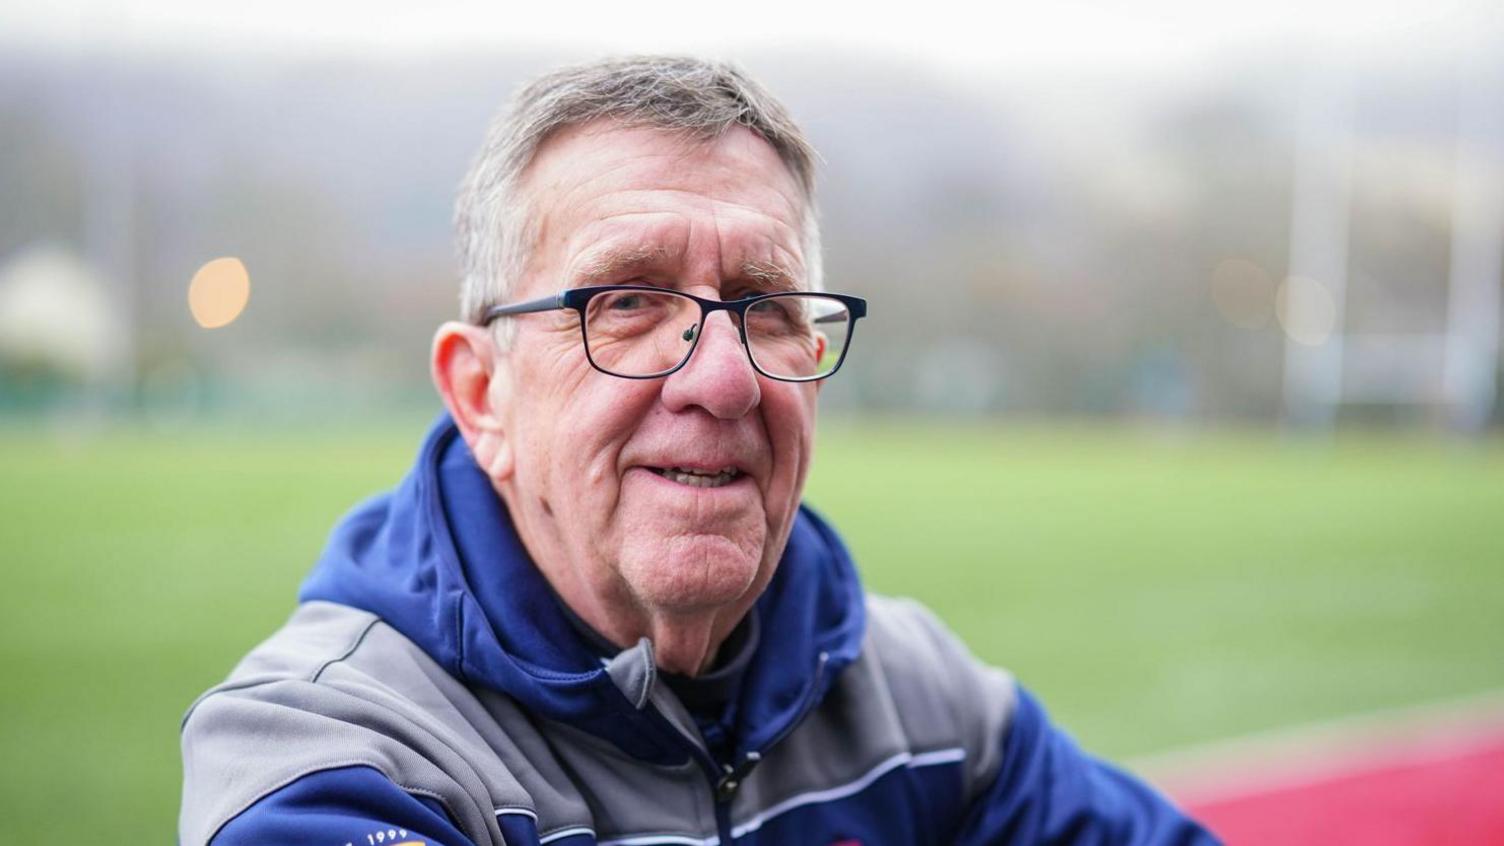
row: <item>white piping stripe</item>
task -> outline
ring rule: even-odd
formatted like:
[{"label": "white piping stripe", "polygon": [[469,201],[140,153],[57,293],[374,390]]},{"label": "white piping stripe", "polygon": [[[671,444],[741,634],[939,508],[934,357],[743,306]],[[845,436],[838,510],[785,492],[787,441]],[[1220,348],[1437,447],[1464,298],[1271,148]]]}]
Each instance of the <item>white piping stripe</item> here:
[{"label": "white piping stripe", "polygon": [[690,837],[670,835],[641,835],[601,841],[596,846],[716,846],[720,843],[717,835],[703,840]]},{"label": "white piping stripe", "polygon": [[769,820],[795,808],[810,804],[832,801],[850,796],[863,790],[885,774],[901,766],[911,768],[956,762],[964,759],[966,751],[962,748],[953,748],[914,755],[906,752],[890,757],[856,780],[842,786],[796,795],[767,809],[741,825],[733,828],[731,833],[734,838],[738,838],[759,828]]},{"label": "white piping stripe", "polygon": [[580,826],[563,829],[553,832],[540,838],[539,844],[546,844],[564,838],[582,834],[587,835],[593,838],[595,834],[594,830],[588,827]]},{"label": "white piping stripe", "polygon": [[960,762],[965,759],[966,755],[964,748],[954,748],[941,750],[913,755],[908,765],[909,769],[926,766]]},{"label": "white piping stripe", "polygon": [[[837,800],[859,793],[887,773],[899,767],[914,768],[961,762],[967,757],[964,748],[959,747],[916,754],[900,753],[886,759],[854,781],[837,787],[796,795],[767,809],[731,831],[732,837],[736,839],[759,829],[770,820],[796,808],[811,804]],[[599,841],[597,846],[719,846],[719,836],[702,839],[677,835],[636,835]],[[558,831],[540,839],[540,845],[578,834],[596,835],[591,828],[577,827]],[[536,815],[524,809],[497,809],[495,814],[516,814],[530,816],[536,821]]]},{"label": "white piping stripe", "polygon": [[517,815],[529,817],[536,823],[538,819],[536,813],[530,810],[521,808],[501,808],[494,811],[495,816],[512,815]]}]

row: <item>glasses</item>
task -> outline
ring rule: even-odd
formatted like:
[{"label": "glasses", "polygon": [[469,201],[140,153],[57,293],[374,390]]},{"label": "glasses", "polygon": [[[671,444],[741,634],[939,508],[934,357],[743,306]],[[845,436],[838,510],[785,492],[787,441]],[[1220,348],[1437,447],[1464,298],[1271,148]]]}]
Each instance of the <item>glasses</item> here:
[{"label": "glasses", "polygon": [[697,345],[710,314],[725,310],[731,314],[754,370],[769,378],[793,382],[815,381],[832,375],[845,359],[857,319],[866,315],[866,300],[843,294],[793,292],[773,293],[729,301],[715,301],[668,289],[631,285],[611,285],[567,289],[555,295],[520,303],[492,306],[483,313],[480,325],[487,326],[500,317],[570,308],[578,312],[587,359],[595,369],[621,378],[648,379],[666,376],[684,367]]}]

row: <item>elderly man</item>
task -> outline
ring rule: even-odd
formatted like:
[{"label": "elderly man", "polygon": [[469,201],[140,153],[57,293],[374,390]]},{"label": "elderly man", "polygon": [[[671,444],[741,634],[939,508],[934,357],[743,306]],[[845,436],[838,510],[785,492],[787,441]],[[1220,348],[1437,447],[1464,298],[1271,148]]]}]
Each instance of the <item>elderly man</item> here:
[{"label": "elderly man", "polygon": [[812,454],[818,388],[842,363],[865,302],[821,290],[811,147],[777,101],[737,71],[711,62],[646,57],[563,70],[532,83],[493,127],[458,203],[465,322],[444,324],[433,342],[432,375],[446,408],[400,487],[357,508],[336,529],[289,622],[192,707],[182,727],[185,765],[181,844],[592,844],[1183,843],[1210,839],[1149,788],[1080,752],[1005,673],[979,665],[934,618],[912,603],[865,595],[836,532],[799,502]]}]

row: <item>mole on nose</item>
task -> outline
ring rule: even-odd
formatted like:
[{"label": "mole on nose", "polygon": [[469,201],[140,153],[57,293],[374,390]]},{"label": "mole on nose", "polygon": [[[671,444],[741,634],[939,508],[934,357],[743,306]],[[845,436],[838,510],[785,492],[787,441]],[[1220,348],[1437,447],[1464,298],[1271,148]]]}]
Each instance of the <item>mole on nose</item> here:
[{"label": "mole on nose", "polygon": [[698,324],[694,323],[689,326],[682,334],[682,339],[687,342],[694,341],[696,331]]}]

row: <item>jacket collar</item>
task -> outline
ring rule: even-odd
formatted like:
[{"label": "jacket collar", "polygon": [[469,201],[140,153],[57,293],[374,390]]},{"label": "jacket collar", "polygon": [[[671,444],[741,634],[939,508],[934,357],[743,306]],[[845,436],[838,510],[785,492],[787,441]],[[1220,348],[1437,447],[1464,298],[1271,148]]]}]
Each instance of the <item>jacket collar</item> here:
[{"label": "jacket collar", "polygon": [[[632,756],[660,763],[682,762],[687,748],[650,701],[657,681],[650,644],[640,643],[603,665],[564,614],[555,595],[522,546],[503,505],[446,414],[432,426],[412,470],[397,488],[359,505],[336,526],[321,558],[301,589],[300,599],[338,602],[375,613],[415,643],[459,679],[509,695],[530,711],[605,738]],[[766,750],[823,697],[833,678],[858,655],[865,627],[863,595],[853,564],[835,532],[811,510],[801,506],[776,574],[750,613],[758,614],[762,637],[740,687],[734,747],[738,756]]]}]

